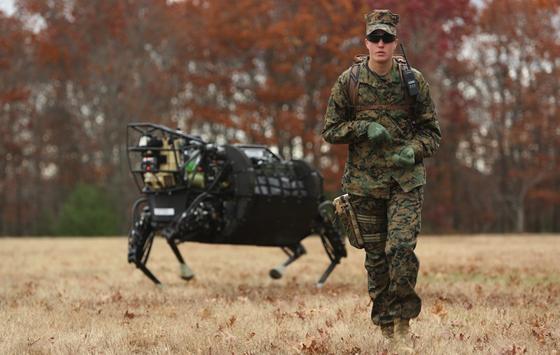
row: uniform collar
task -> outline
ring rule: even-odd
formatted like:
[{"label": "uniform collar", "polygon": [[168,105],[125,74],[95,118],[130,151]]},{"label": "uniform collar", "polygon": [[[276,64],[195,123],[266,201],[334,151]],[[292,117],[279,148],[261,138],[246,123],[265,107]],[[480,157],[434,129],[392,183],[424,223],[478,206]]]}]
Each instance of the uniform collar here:
[{"label": "uniform collar", "polygon": [[381,76],[371,70],[367,64],[369,59],[369,55],[361,65],[360,72],[359,82],[364,83],[372,86],[379,85],[379,83],[400,83],[400,76],[397,63],[395,59],[392,59],[392,66],[390,71],[385,75]]}]

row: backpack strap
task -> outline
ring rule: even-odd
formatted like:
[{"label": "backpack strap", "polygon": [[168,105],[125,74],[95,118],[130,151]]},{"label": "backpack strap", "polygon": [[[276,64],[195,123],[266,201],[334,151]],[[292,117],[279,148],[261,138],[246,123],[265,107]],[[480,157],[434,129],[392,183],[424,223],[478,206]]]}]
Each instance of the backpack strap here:
[{"label": "backpack strap", "polygon": [[404,93],[405,99],[405,105],[408,106],[408,111],[412,120],[414,120],[415,107],[416,99],[417,98],[410,95],[403,76],[403,72],[407,67],[407,63],[403,56],[394,56],[395,61],[396,61],[399,68],[399,74],[400,76],[402,89]]},{"label": "backpack strap", "polygon": [[367,59],[367,55],[358,55],[353,58],[353,63],[350,69],[350,73],[348,83],[347,92],[350,103],[353,111],[357,105],[358,98],[358,94],[360,65]]},{"label": "backpack strap", "polygon": [[407,120],[407,124],[410,131],[414,132],[416,128],[416,96],[412,96],[410,95],[403,76],[403,71],[408,65],[404,57],[400,56],[394,56],[395,59],[399,67],[399,73],[401,81],[401,85],[405,96],[405,101],[404,103],[407,108],[407,111],[409,115],[409,119]]},{"label": "backpack strap", "polygon": [[352,108],[355,108],[357,103],[357,98],[359,82],[359,63],[355,63],[357,64],[353,64],[350,70],[350,74],[349,78],[347,91],[350,104]]}]

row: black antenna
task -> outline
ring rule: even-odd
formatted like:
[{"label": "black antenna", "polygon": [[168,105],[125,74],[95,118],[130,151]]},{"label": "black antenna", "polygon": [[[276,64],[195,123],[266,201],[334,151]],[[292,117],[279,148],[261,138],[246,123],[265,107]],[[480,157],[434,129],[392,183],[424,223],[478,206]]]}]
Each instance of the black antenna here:
[{"label": "black antenna", "polygon": [[404,46],[400,42],[400,47],[406,63],[406,68],[402,68],[402,77],[407,86],[409,95],[415,97],[419,93],[417,80],[412,70],[405,53]]},{"label": "black antenna", "polygon": [[407,65],[408,69],[412,69],[411,68],[406,55],[403,44],[401,43],[399,44],[405,60]]}]

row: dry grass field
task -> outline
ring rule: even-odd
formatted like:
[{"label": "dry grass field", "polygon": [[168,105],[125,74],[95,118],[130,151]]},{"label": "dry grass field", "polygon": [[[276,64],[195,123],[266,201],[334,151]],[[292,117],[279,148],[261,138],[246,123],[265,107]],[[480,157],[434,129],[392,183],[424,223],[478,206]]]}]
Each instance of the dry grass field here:
[{"label": "dry grass field", "polygon": [[[64,239],[0,239],[0,354],[60,353],[64,354],[105,353],[263,354],[389,354],[387,345],[369,320],[370,304],[367,294],[362,250],[349,249],[349,256],[333,273],[324,288],[316,289],[314,284],[328,263],[318,238],[309,238],[304,241],[308,254],[289,267],[283,280],[275,281],[268,278],[268,270],[285,258],[279,249],[270,248],[184,244],[180,247],[197,277],[188,283],[178,278],[178,265],[163,239],[157,239],[150,262],[151,268],[166,286],[158,288],[126,261],[127,240],[123,238]],[[421,237],[417,250],[422,265],[417,287],[424,301],[422,314],[412,324],[417,352],[421,354],[557,354],[560,347],[560,237],[548,236],[476,237]]]}]

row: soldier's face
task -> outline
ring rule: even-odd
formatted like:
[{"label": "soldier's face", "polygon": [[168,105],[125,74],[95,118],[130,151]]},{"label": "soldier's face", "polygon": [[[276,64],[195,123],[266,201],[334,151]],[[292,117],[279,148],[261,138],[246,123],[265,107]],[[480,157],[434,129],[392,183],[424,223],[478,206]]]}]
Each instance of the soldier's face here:
[{"label": "soldier's face", "polygon": [[373,36],[370,35],[369,38],[373,38],[373,41],[370,41],[367,37],[365,40],[365,44],[369,52],[370,58],[374,61],[380,63],[385,63],[391,60],[396,48],[397,44],[397,37],[391,42],[386,43],[383,39],[383,37],[387,37],[387,35],[391,36],[384,31],[378,30],[373,32]]}]

